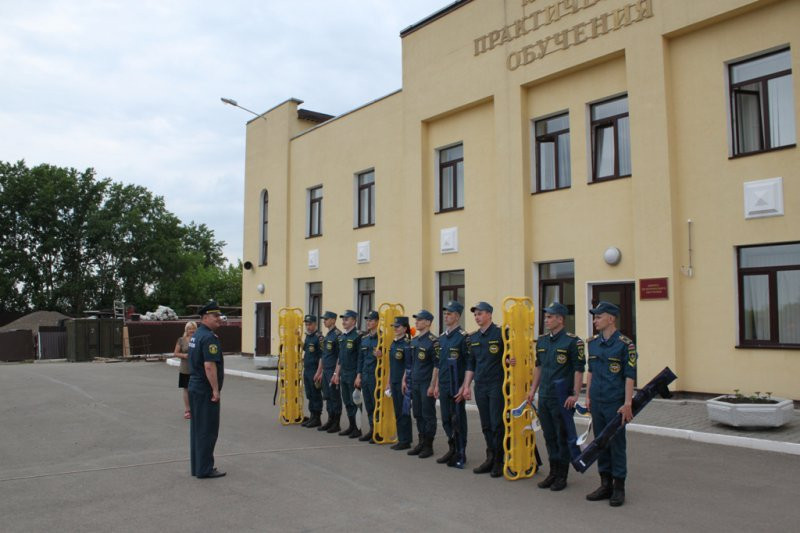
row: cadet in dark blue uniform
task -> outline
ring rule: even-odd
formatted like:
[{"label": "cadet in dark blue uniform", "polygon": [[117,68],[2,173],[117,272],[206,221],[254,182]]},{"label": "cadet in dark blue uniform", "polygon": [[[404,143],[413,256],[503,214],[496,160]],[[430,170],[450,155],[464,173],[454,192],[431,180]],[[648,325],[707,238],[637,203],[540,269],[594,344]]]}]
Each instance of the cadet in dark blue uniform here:
[{"label": "cadet in dark blue uniform", "polygon": [[467,420],[464,400],[461,394],[461,386],[464,380],[468,356],[467,336],[465,331],[458,325],[464,308],[458,301],[450,301],[444,308],[444,331],[439,338],[439,368],[434,370],[435,378],[435,397],[439,398],[443,429],[448,437],[448,451],[441,457],[437,459],[437,463],[446,463],[448,466],[462,468],[465,461],[465,454],[467,435]]},{"label": "cadet in dark blue uniform", "polygon": [[339,363],[334,374],[334,382],[340,386],[342,399],[346,408],[349,424],[348,428],[339,432],[339,435],[354,438],[361,436],[361,432],[357,425],[356,416],[358,407],[353,400],[354,384],[356,377],[361,336],[356,327],[357,313],[352,310],[346,310],[340,317],[342,321],[343,331],[338,337]]},{"label": "cadet in dark blue uniform", "polygon": [[327,330],[322,342],[322,362],[323,374],[322,378],[323,392],[327,407],[328,419],[326,423],[317,429],[320,431],[326,431],[330,433],[340,432],[340,421],[342,406],[338,382],[334,383],[333,379],[338,363],[338,338],[341,332],[335,326],[337,315],[329,310],[323,314],[323,324]]},{"label": "cadet in dark blue uniform", "polygon": [[321,426],[322,394],[320,389],[321,381],[322,336],[317,329],[317,317],[313,315],[305,315],[304,320],[306,331],[303,348],[303,358],[304,370],[303,377],[305,393],[308,400],[310,417],[300,425],[311,428]]},{"label": "cadet in dark blue uniform", "polygon": [[218,437],[220,416],[220,395],[224,377],[224,364],[221,343],[214,332],[222,324],[221,311],[216,301],[211,300],[200,309],[201,323],[189,343],[188,355],[191,372],[188,387],[192,417],[190,424],[190,442],[191,474],[199,478],[215,478],[225,476],[225,472],[220,471],[214,467],[214,449]]},{"label": "cadet in dark blue uniform", "polygon": [[438,365],[439,352],[438,339],[429,330],[434,317],[429,311],[423,309],[413,316],[416,320],[417,335],[411,340],[411,348],[413,363],[411,375],[412,404],[414,417],[416,421],[419,438],[418,444],[407,455],[417,455],[421,458],[426,458],[433,455],[433,443],[437,426],[434,392],[433,371]]},{"label": "cadet in dark blue uniform", "polygon": [[[410,328],[408,318],[404,316],[397,316],[392,324],[394,331],[394,339],[390,347],[390,392],[393,403],[396,421],[398,442],[390,447],[396,451],[409,449],[412,438],[411,415],[410,401],[405,402],[406,384],[406,375],[411,373],[411,351],[409,333]],[[408,404],[404,410],[404,402]]]},{"label": "cadet in dark blue uniform", "polygon": [[467,400],[471,398],[470,386],[474,376],[475,384],[475,399],[479,412],[482,430],[486,443],[486,460],[472,471],[477,474],[491,472],[492,477],[502,477],[504,458],[503,442],[504,434],[503,414],[504,402],[502,388],[504,377],[503,359],[504,355],[504,345],[500,328],[492,322],[493,307],[486,302],[481,302],[470,308],[480,329],[468,335],[469,357],[461,394]]},{"label": "cadet in dark blue uniform", "polygon": [[564,406],[569,409],[574,407],[581,389],[585,364],[584,344],[582,340],[564,329],[564,322],[569,310],[562,303],[555,302],[544,309],[544,324],[548,332],[537,339],[536,346],[535,366],[532,383],[528,396],[528,401],[533,402],[537,387],[539,392],[538,414],[545,440],[550,464],[550,471],[547,477],[537,484],[539,488],[549,488],[555,492],[565,489],[571,459],[567,444],[567,439],[554,382],[561,378],[572,384],[571,393]]},{"label": "cadet in dark blue uniform", "polygon": [[355,383],[355,387],[361,389],[363,401],[368,416],[370,428],[371,429],[358,439],[363,442],[371,441],[373,434],[373,417],[375,405],[375,392],[376,378],[375,373],[377,362],[375,353],[378,343],[377,327],[380,314],[373,310],[368,313],[365,320],[367,329],[361,339]]},{"label": "cadet in dark blue uniform", "polygon": [[[637,353],[633,341],[619,332],[615,324],[620,311],[619,307],[611,303],[602,301],[590,312],[593,316],[593,325],[599,333],[588,340],[587,406],[591,412],[595,436],[597,436],[619,412],[622,416],[624,425],[633,418],[632,407],[633,392],[636,376]],[[621,506],[625,501],[625,481],[627,473],[626,460],[626,437],[624,427],[610,442],[608,448],[597,458],[598,469],[601,479],[601,487],[585,497],[592,502],[609,498],[610,506]]]}]

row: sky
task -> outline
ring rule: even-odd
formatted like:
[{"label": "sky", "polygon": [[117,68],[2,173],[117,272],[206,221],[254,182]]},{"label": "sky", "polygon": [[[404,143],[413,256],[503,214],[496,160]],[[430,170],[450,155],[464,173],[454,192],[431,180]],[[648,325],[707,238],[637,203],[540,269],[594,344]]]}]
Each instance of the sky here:
[{"label": "sky", "polygon": [[245,124],[254,116],[220,102],[221,97],[231,98],[259,114],[292,97],[305,101],[303,108],[336,116],[401,88],[401,30],[451,3],[447,0],[124,0],[38,0],[30,2],[0,0],[0,160],[12,163],[23,159],[29,167],[44,163],[81,170],[92,167],[100,178],[144,186],[165,199],[166,207],[184,222],[205,223],[225,245],[224,253],[233,262],[242,257]]}]

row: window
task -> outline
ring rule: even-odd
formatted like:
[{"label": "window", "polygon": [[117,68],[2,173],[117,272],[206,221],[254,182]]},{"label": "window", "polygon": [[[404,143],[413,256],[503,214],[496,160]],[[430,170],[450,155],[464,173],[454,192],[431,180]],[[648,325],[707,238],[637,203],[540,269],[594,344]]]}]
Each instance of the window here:
[{"label": "window", "polygon": [[359,317],[359,329],[362,331],[366,331],[366,316],[370,310],[374,310],[374,296],[375,278],[361,278],[356,280],[357,284],[357,310]]},{"label": "window", "polygon": [[627,95],[591,105],[591,123],[593,168],[592,181],[631,176],[630,132],[628,110],[628,99]]},{"label": "window", "polygon": [[308,237],[314,237],[322,235],[322,190],[322,186],[318,186],[308,190]]},{"label": "window", "polygon": [[375,224],[375,176],[374,171],[369,171],[357,175],[357,198],[356,202],[357,208],[357,217],[356,226],[359,227],[371,226]]},{"label": "window", "polygon": [[[539,263],[539,294],[540,298],[539,309],[543,309],[553,302],[559,302],[567,307],[569,314],[565,319],[565,329],[570,332],[575,332],[575,293],[574,270],[574,261],[561,261],[561,262]],[[539,312],[539,334],[544,333],[544,312]]]},{"label": "window", "polygon": [[308,300],[307,314],[311,314],[317,317],[318,325],[321,321],[320,317],[323,312],[322,301],[322,282],[312,282],[307,284]]},{"label": "window", "polygon": [[[445,326],[444,327],[443,307],[450,301],[457,301],[466,307],[465,298],[465,279],[464,270],[458,270],[454,271],[444,271],[439,273],[439,309],[438,318],[441,332],[444,332]],[[463,329],[465,323],[465,313],[462,314],[459,324]]]},{"label": "window", "polygon": [[796,142],[790,52],[788,48],[780,51],[743,61],[730,64],[729,69],[733,149],[733,155],[750,154],[787,146],[793,146]]},{"label": "window", "polygon": [[739,326],[739,342],[741,346],[770,347],[787,347],[800,348],[800,242],[784,244],[738,247]]},{"label": "window", "polygon": [[464,208],[464,174],[463,151],[463,144],[459,144],[448,148],[439,150],[439,183],[438,194],[439,198],[438,207],[438,212],[460,209]]},{"label": "window", "polygon": [[569,121],[569,114],[565,113],[551,118],[535,121],[536,159],[536,191],[538,192],[571,187]]},{"label": "window", "polygon": [[260,265],[266,265],[268,256],[268,193],[265,189],[262,193],[262,217],[261,240],[262,242],[260,258]]}]

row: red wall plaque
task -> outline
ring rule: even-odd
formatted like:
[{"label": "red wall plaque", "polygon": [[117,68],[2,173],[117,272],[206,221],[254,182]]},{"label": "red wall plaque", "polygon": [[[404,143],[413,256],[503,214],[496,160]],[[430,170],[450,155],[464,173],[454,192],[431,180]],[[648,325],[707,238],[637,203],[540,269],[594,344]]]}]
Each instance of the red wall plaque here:
[{"label": "red wall plaque", "polygon": [[639,279],[639,294],[641,300],[660,299],[668,299],[668,278],[648,278],[648,279]]}]

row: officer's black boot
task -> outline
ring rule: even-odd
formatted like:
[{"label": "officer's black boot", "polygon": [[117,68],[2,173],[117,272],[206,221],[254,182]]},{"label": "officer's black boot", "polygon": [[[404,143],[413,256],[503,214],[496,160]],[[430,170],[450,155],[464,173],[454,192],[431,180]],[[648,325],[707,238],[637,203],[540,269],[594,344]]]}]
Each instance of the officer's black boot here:
[{"label": "officer's black boot", "polygon": [[397,442],[397,443],[391,446],[390,448],[395,450],[398,451],[406,450],[410,448],[410,443],[404,442]]},{"label": "officer's black boot", "polygon": [[348,434],[349,438],[357,438],[361,436],[362,434],[361,430],[357,427],[355,419],[355,415],[351,424],[353,428],[351,432]]},{"label": "officer's black boot", "polygon": [[613,478],[613,491],[609,501],[609,505],[616,507],[623,505],[625,498],[625,478]]},{"label": "officer's black boot", "polygon": [[370,427],[370,430],[365,434],[359,438],[360,443],[361,442],[365,442],[370,441],[373,437],[373,429],[374,428]]},{"label": "officer's black boot", "polygon": [[490,475],[491,477],[496,478],[503,476],[504,460],[504,451],[501,449],[495,453]]},{"label": "officer's black boot", "polygon": [[306,426],[306,427],[311,428],[320,427],[321,425],[320,413],[318,412],[314,412]]},{"label": "officer's black boot", "polygon": [[598,501],[611,498],[612,492],[612,477],[610,473],[602,472],[600,473],[601,481],[601,486],[596,490],[585,497],[589,501]]},{"label": "officer's black boot", "polygon": [[455,454],[455,442],[453,438],[448,439],[449,450],[442,456],[435,461],[440,464],[448,463]]},{"label": "officer's black boot", "polygon": [[415,447],[410,450],[410,451],[406,454],[411,456],[420,454],[424,445],[424,438],[422,434],[419,434],[418,437],[419,438],[418,443]]},{"label": "officer's black boot", "polygon": [[456,467],[462,470],[466,461],[465,454],[461,451],[456,449],[454,453],[447,463],[447,467]]},{"label": "officer's black boot", "polygon": [[537,484],[538,487],[544,489],[551,487],[555,481],[557,477],[557,473],[558,463],[552,460],[549,462],[550,468],[549,473],[545,479],[541,481]]},{"label": "officer's black boot", "polygon": [[480,474],[487,473],[491,471],[494,460],[494,451],[490,448],[486,448],[486,460],[480,465],[474,468],[473,471],[476,474]]},{"label": "officer's black boot", "polygon": [[550,488],[551,491],[560,491],[567,487],[567,479],[569,464],[563,463],[557,463],[557,476],[554,482]]},{"label": "officer's black boot", "polygon": [[333,421],[334,417],[330,415],[329,415],[327,420],[326,423],[319,427],[318,426],[318,431],[326,431],[333,425]]},{"label": "officer's black boot", "polygon": [[308,424],[311,419],[310,417],[306,417],[304,416],[302,420],[301,425],[303,427],[307,427]]},{"label": "officer's black boot", "polygon": [[423,447],[418,456],[418,458],[422,459],[427,458],[433,455],[433,450],[432,446],[434,438],[432,437],[425,437],[423,441]]},{"label": "officer's black boot", "polygon": [[354,414],[353,416],[348,415],[348,420],[349,424],[347,428],[339,432],[339,436],[348,436],[357,428]]},{"label": "officer's black boot", "polygon": [[327,430],[327,433],[335,434],[335,433],[339,432],[341,428],[340,425],[340,414],[338,414],[333,416],[333,421]]}]

